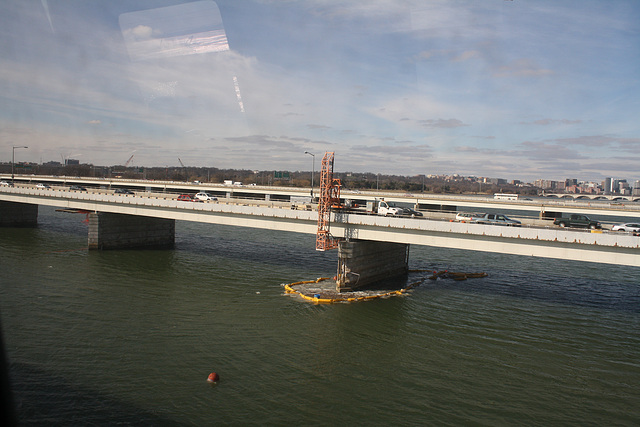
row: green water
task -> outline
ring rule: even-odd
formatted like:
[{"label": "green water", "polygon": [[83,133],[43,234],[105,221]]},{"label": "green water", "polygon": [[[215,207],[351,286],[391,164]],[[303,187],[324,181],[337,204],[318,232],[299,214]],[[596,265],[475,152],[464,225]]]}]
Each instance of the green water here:
[{"label": "green water", "polygon": [[[24,425],[612,425],[640,425],[640,269],[448,250],[411,247],[411,267],[489,272],[488,278],[457,282],[449,280],[427,281],[406,296],[350,304],[314,305],[284,294],[280,284],[334,274],[338,254],[315,252],[313,236],[178,222],[175,250],[86,251],[86,226],[79,215],[58,213],[41,206],[38,229],[0,229],[0,315],[18,417]],[[216,371],[222,379],[216,386],[206,382],[207,374]]]}]

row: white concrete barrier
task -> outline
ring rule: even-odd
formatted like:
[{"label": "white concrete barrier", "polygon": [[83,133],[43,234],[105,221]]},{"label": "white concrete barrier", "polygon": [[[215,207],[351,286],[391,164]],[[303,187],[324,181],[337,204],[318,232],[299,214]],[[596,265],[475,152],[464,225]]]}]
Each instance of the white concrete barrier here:
[{"label": "white concrete barrier", "polygon": [[[606,232],[591,233],[587,230],[570,230],[557,228],[511,227],[411,218],[387,217],[368,215],[333,213],[330,231],[334,236],[401,243],[518,254],[620,264],[640,267],[640,237],[620,233]],[[38,204],[101,212],[119,213],[152,217],[315,234],[317,230],[317,211],[291,210],[289,203],[275,202],[248,203],[229,200],[203,203],[180,201],[174,198],[162,198],[146,193],[131,195],[114,194],[109,191],[78,192],[56,189],[42,189],[26,187],[3,187],[0,191],[0,200],[12,202]]]}]

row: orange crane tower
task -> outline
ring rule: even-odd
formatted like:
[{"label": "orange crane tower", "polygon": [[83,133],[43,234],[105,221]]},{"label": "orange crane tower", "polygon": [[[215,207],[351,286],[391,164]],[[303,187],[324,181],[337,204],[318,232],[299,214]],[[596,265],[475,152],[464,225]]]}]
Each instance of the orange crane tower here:
[{"label": "orange crane tower", "polygon": [[320,192],[318,207],[318,214],[316,244],[316,250],[323,251],[333,249],[338,247],[339,239],[334,237],[330,234],[330,222],[331,206],[340,206],[340,190],[341,184],[340,179],[333,179],[333,172],[334,152],[325,152],[321,165]]}]

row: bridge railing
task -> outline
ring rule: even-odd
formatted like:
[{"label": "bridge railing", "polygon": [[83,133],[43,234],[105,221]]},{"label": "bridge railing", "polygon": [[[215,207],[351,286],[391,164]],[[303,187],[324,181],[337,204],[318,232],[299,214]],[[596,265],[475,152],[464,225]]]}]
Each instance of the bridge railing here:
[{"label": "bridge railing", "polygon": [[[123,206],[130,206],[134,208],[165,209],[206,213],[241,215],[312,221],[317,221],[317,211],[292,210],[289,202],[223,200],[216,202],[202,202],[180,201],[174,198],[166,198],[161,195],[155,196],[150,193],[139,193],[135,195],[115,194],[104,191],[88,192],[49,188],[37,188],[29,186],[19,187],[0,187],[0,199],[3,194],[12,195],[27,203],[33,203],[40,199],[54,203],[43,203],[52,205],[97,210],[105,209],[106,205]],[[385,217],[375,215],[337,214],[333,213],[331,220],[332,227],[384,227],[394,229],[463,234],[468,234],[507,238],[553,241],[636,248],[640,247],[640,238],[623,233],[605,232],[592,233],[587,230],[569,230],[552,227],[543,228],[509,227],[424,219]],[[75,202],[77,206],[71,205]]]}]

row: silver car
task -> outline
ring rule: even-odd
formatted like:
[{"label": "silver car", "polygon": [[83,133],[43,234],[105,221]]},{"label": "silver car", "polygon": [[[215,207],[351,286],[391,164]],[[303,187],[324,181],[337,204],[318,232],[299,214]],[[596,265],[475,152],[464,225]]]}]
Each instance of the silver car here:
[{"label": "silver car", "polygon": [[455,220],[459,222],[474,222],[478,220],[479,219],[484,217],[484,213],[474,213],[460,212],[456,214]]},{"label": "silver car", "polygon": [[502,214],[484,214],[484,216],[473,222],[480,224],[500,225],[520,227],[522,223],[518,220],[512,219]]},{"label": "silver car", "polygon": [[621,224],[613,225],[611,229],[612,231],[629,232],[640,232],[640,223],[623,223]]}]

